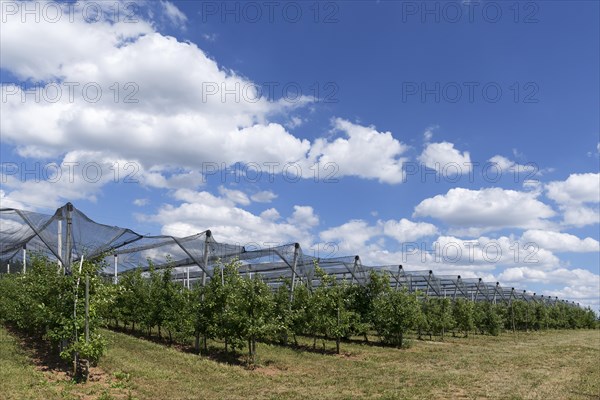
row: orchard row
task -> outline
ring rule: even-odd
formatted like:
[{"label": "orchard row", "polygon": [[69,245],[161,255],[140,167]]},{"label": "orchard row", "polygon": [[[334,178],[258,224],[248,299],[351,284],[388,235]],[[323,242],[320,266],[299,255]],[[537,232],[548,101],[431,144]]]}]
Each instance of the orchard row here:
[{"label": "orchard row", "polygon": [[[532,330],[594,328],[597,323],[594,311],[562,303],[550,304],[517,300],[495,304],[458,299],[428,297],[423,293],[392,289],[385,273],[371,272],[366,285],[355,285],[337,280],[315,265],[320,284],[313,288],[301,283],[294,286],[284,279],[276,289],[261,280],[259,273],[250,279],[239,274],[240,262],[234,262],[217,267],[213,276],[205,286],[199,285],[188,289],[173,281],[171,268],[143,273],[139,270],[122,275],[119,284],[108,283],[97,274],[104,266],[100,263],[87,261],[73,266],[73,274],[65,275],[57,271],[57,265],[43,258],[33,258],[27,274],[5,275],[0,280],[0,320],[32,336],[49,341],[67,361],[75,355],[95,363],[106,350],[106,342],[97,329],[110,325],[150,335],[155,332],[173,342],[186,343],[193,338],[196,352],[206,352],[209,339],[224,342],[226,352],[247,349],[250,361],[255,362],[257,341],[277,342],[283,345],[296,342],[299,336],[313,338],[313,348],[319,339],[335,341],[337,353],[343,340],[360,337],[367,341],[375,335],[385,345],[404,347],[406,333],[415,332],[420,338],[424,335],[444,337],[449,332],[466,336],[472,333],[497,335],[504,330]],[[82,282],[88,277],[89,302],[85,307],[85,290]]]}]

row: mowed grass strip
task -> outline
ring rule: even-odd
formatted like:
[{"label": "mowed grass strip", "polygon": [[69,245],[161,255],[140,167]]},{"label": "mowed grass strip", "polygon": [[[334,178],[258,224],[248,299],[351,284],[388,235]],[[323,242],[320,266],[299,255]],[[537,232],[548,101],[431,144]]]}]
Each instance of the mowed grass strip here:
[{"label": "mowed grass strip", "polygon": [[[444,342],[412,340],[412,348],[402,350],[355,343],[342,343],[342,355],[323,354],[262,343],[258,345],[259,367],[251,370],[241,365],[232,365],[112,331],[104,331],[110,342],[108,353],[98,366],[118,383],[122,381],[130,398],[145,399],[389,399],[600,399],[600,331],[581,330],[507,334],[496,337],[473,335],[467,339],[447,337]],[[91,390],[76,390],[64,384],[48,383],[47,377],[36,370],[14,340],[2,330],[0,344],[0,399],[52,399],[57,398],[108,399],[122,396]],[[312,339],[301,339],[302,344],[312,346]],[[326,342],[327,349],[333,349],[334,342]],[[323,344],[319,339],[317,349]]]},{"label": "mowed grass strip", "polygon": [[47,383],[42,373],[37,371],[26,353],[19,345],[16,338],[8,334],[6,330],[0,326],[0,399],[32,399],[53,398],[54,392]]},{"label": "mowed grass strip", "polygon": [[100,368],[92,368],[91,381],[84,384],[77,384],[63,371],[49,369],[38,360],[34,351],[26,346],[21,339],[8,332],[4,327],[0,326],[0,400],[90,400],[94,399],[107,400],[132,399],[131,393],[128,389],[128,382],[119,376],[109,376]]},{"label": "mowed grass strip", "polygon": [[[322,354],[262,343],[258,345],[259,367],[251,371],[243,366],[222,363],[115,332],[108,333],[111,343],[109,352],[101,364],[106,371],[125,371],[131,375],[131,383],[136,396],[142,399],[341,399],[367,398],[378,399],[407,398],[424,399],[475,398],[512,399],[600,399],[600,331],[591,331],[556,331],[512,334],[508,332],[498,337],[474,336],[465,339],[448,337],[445,341],[414,341],[410,349],[403,350],[351,343],[342,344],[342,355]],[[312,345],[312,340],[306,339],[303,344]],[[328,342],[328,348],[333,348],[333,342]]]}]

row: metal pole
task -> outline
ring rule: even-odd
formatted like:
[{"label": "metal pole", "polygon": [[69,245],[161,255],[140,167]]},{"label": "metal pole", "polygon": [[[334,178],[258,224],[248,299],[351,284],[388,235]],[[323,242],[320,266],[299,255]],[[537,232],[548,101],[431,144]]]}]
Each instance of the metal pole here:
[{"label": "metal pole", "polygon": [[513,304],[512,302],[512,298],[514,295],[514,288],[515,287],[511,288],[511,294],[509,303],[511,310],[511,314],[512,330],[514,334],[515,330],[514,310]]},{"label": "metal pole", "polygon": [[476,288],[475,297],[474,295],[473,299],[478,298],[480,285],[482,281],[482,278],[478,278],[478,282]]},{"label": "metal pole", "polygon": [[455,289],[453,295],[453,300],[456,300],[457,291],[458,289],[458,285],[460,285],[461,277],[462,276],[458,275],[457,280],[455,285]]},{"label": "metal pole", "polygon": [[359,257],[357,256],[355,256],[353,267],[352,276],[351,285],[354,284],[356,270],[357,270],[358,263]]},{"label": "metal pole", "polygon": [[10,263],[8,263],[7,266],[7,274],[10,274]]},{"label": "metal pole", "polygon": [[190,287],[190,267],[187,267],[186,270],[186,277],[187,279],[186,286],[188,290]]},{"label": "metal pole", "polygon": [[27,254],[26,245],[23,245],[23,271],[24,275],[26,273],[27,263]]},{"label": "metal pole", "polygon": [[70,274],[71,272],[72,243],[72,217],[73,205],[70,203],[66,203],[66,218],[67,222],[66,231],[66,247],[65,262],[63,263],[65,268],[65,274]]},{"label": "metal pole", "polygon": [[57,243],[58,263],[58,269],[60,273],[60,271],[62,267],[62,220],[59,219],[57,222]]},{"label": "metal pole", "polygon": [[114,280],[113,278],[114,284],[116,284],[118,283],[118,254],[115,253],[114,256]]},{"label": "metal pole", "polygon": [[403,266],[401,265],[399,265],[398,270],[398,272],[395,287],[396,292],[399,288],[399,283],[400,275],[403,269]]},{"label": "metal pole", "polygon": [[290,294],[290,303],[293,299],[293,295],[295,287],[296,275],[297,262],[299,253],[300,246],[299,243],[295,243],[294,246],[294,252],[292,270],[292,278]]},{"label": "metal pole", "polygon": [[429,295],[430,283],[432,276],[432,270],[429,270],[429,272],[427,280],[427,287],[426,296],[428,297]]},{"label": "metal pole", "polygon": [[205,242],[204,253],[203,262],[204,264],[202,270],[202,287],[205,287],[206,283],[207,273],[208,267],[209,251],[209,247],[208,243],[211,236],[211,231],[207,229],[206,233]]},{"label": "metal pole", "polygon": [[[77,343],[78,341],[78,330],[76,320],[77,322],[77,309],[78,291],[84,258],[82,254],[80,261],[79,274],[76,285],[75,292],[74,304],[73,315],[73,321],[75,322],[74,327],[74,342]],[[76,351],[74,355],[74,360],[73,358],[74,366],[74,373],[77,374],[77,368],[79,357],[78,351]],[[70,262],[70,256],[69,259]]]}]

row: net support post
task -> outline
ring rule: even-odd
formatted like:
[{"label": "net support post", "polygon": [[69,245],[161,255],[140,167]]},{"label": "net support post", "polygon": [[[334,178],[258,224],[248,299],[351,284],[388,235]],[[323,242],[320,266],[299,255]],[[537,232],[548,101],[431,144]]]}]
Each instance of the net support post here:
[{"label": "net support post", "polygon": [[23,245],[22,251],[23,261],[22,266],[23,264],[23,271],[22,269],[23,274],[25,274],[27,269],[27,252],[26,245]]},{"label": "net support post", "polygon": [[73,206],[71,203],[67,203],[66,206],[66,249],[64,258],[65,258],[64,262],[65,274],[70,274],[71,272],[72,243],[72,216]]},{"label": "net support post", "polygon": [[118,283],[118,255],[116,252],[114,255],[114,272],[113,283],[116,284]]},{"label": "net support post", "polygon": [[58,267],[59,274],[63,266],[62,263],[62,220],[58,218],[57,225],[57,245],[58,263],[57,261]]},{"label": "net support post", "polygon": [[292,277],[290,295],[290,303],[293,299],[293,295],[295,288],[297,263],[298,259],[300,246],[299,243],[295,243],[294,246],[294,252],[292,268]]},{"label": "net support post", "polygon": [[209,239],[212,235],[211,231],[207,229],[206,234],[204,246],[203,262],[202,271],[202,287],[206,286],[207,273],[209,256]]}]

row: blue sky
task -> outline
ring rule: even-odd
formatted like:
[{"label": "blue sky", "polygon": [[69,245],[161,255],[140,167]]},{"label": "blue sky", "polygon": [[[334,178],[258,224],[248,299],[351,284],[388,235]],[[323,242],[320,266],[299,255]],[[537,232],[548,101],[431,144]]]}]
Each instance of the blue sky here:
[{"label": "blue sky", "polygon": [[600,35],[598,2],[588,1],[498,2],[483,0],[464,2],[263,2],[163,1],[54,3],[2,1],[1,52],[2,103],[1,108],[2,205],[48,212],[68,201],[100,222],[130,227],[142,233],[185,235],[212,228],[217,241],[266,245],[299,241],[306,252],[322,255],[360,254],[364,264],[404,264],[406,269],[432,269],[438,273],[477,277],[599,306],[599,249]]}]

